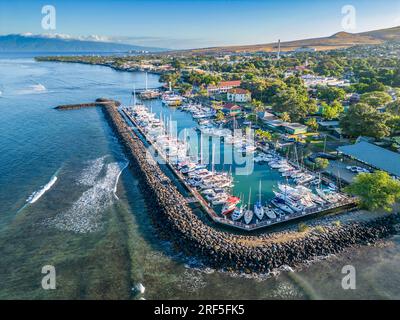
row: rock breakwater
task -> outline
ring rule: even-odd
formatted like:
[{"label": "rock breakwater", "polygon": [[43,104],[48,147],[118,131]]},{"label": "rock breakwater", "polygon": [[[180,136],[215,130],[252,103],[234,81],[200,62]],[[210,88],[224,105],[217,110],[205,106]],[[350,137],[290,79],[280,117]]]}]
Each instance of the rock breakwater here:
[{"label": "rock breakwater", "polygon": [[156,162],[148,161],[146,148],[140,139],[127,124],[115,106],[108,104],[103,107],[105,115],[124,147],[133,167],[141,180],[141,184],[151,212],[160,229],[164,233],[168,235],[176,247],[187,254],[196,256],[209,266],[214,268],[247,272],[268,272],[283,265],[294,266],[307,262],[319,257],[337,253],[350,246],[358,244],[368,244],[395,233],[394,223],[398,223],[399,217],[395,215],[366,222],[355,222],[339,226],[325,226],[323,232],[312,230],[304,233],[292,232],[282,232],[278,235],[237,235],[215,229],[203,223],[187,205],[185,200],[174,184],[162,171]]}]

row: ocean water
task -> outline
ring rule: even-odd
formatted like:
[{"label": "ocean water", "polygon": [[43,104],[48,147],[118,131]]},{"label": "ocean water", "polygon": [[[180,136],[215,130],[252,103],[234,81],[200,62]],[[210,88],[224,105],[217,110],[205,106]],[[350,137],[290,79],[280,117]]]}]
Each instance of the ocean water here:
[{"label": "ocean water", "polygon": [[[297,272],[283,271],[275,275],[244,276],[230,274],[202,267],[194,260],[175,253],[167,239],[159,237],[154,229],[133,169],[127,169],[127,161],[116,139],[105,121],[101,111],[95,108],[60,112],[53,109],[56,105],[91,101],[103,95],[129,104],[133,83],[138,88],[144,87],[144,73],[117,72],[106,67],[56,63],[38,63],[28,56],[0,56],[0,247],[2,252],[0,262],[0,298],[55,298],[88,298],[205,299],[363,299],[378,298],[387,299],[400,298],[400,247],[397,235],[374,246],[355,248],[321,261],[317,261]],[[178,121],[178,130],[194,124],[189,114],[161,106],[158,101],[149,102],[154,111],[167,115]],[[57,289],[51,292],[41,289],[41,267],[47,264],[54,265],[57,271]],[[258,188],[258,180],[274,180],[272,174],[261,167],[256,169],[257,178],[250,182],[244,177],[237,177],[237,192],[245,192],[251,186],[253,190]],[[353,265],[356,269],[356,290],[344,290],[341,286],[344,265]],[[147,288],[143,295],[132,295],[131,287],[140,282]],[[149,74],[149,86],[159,86],[158,76]],[[263,188],[270,189],[272,185],[263,182]]]}]

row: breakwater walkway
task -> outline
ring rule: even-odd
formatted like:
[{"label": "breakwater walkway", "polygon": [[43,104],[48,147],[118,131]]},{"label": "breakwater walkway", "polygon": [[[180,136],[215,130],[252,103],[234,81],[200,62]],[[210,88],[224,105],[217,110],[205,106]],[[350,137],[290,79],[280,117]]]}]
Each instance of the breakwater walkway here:
[{"label": "breakwater walkway", "polygon": [[97,98],[95,102],[85,103],[76,104],[60,105],[54,108],[54,109],[59,110],[70,110],[86,108],[91,107],[96,107],[101,106],[112,105],[119,106],[120,102],[117,101],[104,98]]},{"label": "breakwater walkway", "polygon": [[294,267],[319,257],[337,253],[352,245],[371,243],[395,233],[394,223],[400,222],[397,214],[367,222],[354,222],[337,226],[324,226],[324,232],[311,230],[304,232],[289,231],[257,235],[238,235],[216,229],[204,223],[190,208],[172,180],[166,176],[155,161],[148,161],[148,152],[143,142],[128,125],[118,110],[116,104],[107,104],[102,106],[105,117],[124,148],[127,156],[130,160],[132,172],[136,174],[140,181],[140,186],[147,203],[148,211],[159,231],[173,243],[176,250],[190,256],[195,256],[208,266],[218,269],[233,270],[241,272],[258,272],[265,273],[277,268],[287,265]]}]

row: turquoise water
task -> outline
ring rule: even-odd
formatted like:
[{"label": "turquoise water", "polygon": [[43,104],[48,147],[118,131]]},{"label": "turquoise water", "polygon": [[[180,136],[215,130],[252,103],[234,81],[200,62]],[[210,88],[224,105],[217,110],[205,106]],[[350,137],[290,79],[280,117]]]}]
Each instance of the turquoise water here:
[{"label": "turquoise water", "polygon": [[[193,261],[189,261],[172,251],[167,241],[158,238],[149,218],[137,180],[129,170],[123,170],[126,160],[117,141],[113,136],[100,110],[94,109],[60,112],[53,110],[55,105],[91,101],[101,96],[117,99],[127,104],[130,100],[129,93],[135,83],[137,88],[144,87],[144,75],[140,73],[128,73],[118,72],[105,67],[74,64],[48,63],[37,63],[28,57],[4,57],[0,58],[0,178],[0,237],[5,235],[10,225],[20,217],[38,216],[45,217],[32,227],[36,230],[50,230],[54,235],[63,234],[62,246],[46,248],[46,254],[68,255],[74,246],[75,233],[68,229],[72,226],[70,218],[95,212],[99,224],[92,234],[101,234],[101,223],[107,213],[125,212],[129,214],[135,227],[131,236],[134,240],[133,268],[136,282],[142,282],[146,288],[144,297],[148,299],[164,298],[175,299],[217,298],[266,299],[331,298],[337,299],[354,298],[400,298],[400,273],[398,267],[400,262],[399,237],[394,237],[382,243],[383,248],[369,247],[354,249],[324,261],[318,262],[296,273],[282,272],[279,276],[266,279],[235,276],[211,270],[204,271],[193,268]],[[1,294],[11,289],[29,296],[31,288],[40,285],[34,282],[28,286],[27,282],[43,265],[30,261],[34,251],[25,247],[14,253],[8,251],[5,244],[1,261],[7,260],[11,266],[1,265],[0,272],[1,279],[7,278],[9,272],[17,272],[13,280],[2,281]],[[266,166],[257,166],[252,181],[245,176],[236,176],[235,192],[244,193],[251,187],[254,198],[261,178],[266,197],[277,174],[268,170]],[[348,263],[357,268],[357,290],[343,290],[341,286],[341,268]],[[163,107],[156,101],[152,101],[152,107],[156,112],[171,113],[180,129],[194,124],[189,114]],[[74,269],[76,261],[65,260],[63,266],[79,273],[100,266],[105,261],[91,260]],[[32,193],[40,190],[56,175],[58,180],[35,202],[29,205],[26,201]],[[149,75],[149,85],[158,86],[158,76]],[[35,267],[23,274],[17,273],[30,263]],[[30,241],[22,235],[14,241]],[[14,255],[19,257],[17,262],[13,260]],[[117,184],[116,198],[113,192]]]},{"label": "turquoise water", "polygon": [[[185,135],[190,145],[191,155],[197,154],[199,159],[201,158],[200,151],[201,147],[203,150],[203,162],[207,163],[211,171],[213,166],[215,170],[220,171],[231,172],[234,178],[234,186],[232,190],[232,195],[241,196],[248,203],[250,188],[251,190],[251,204],[254,204],[259,198],[259,191],[261,191],[263,201],[271,200],[274,196],[272,190],[277,187],[277,183],[283,180],[279,172],[272,169],[267,165],[258,164],[253,162],[254,154],[244,155],[232,147],[232,145],[225,146],[222,140],[218,137],[202,136],[203,144],[200,144],[200,136],[194,129],[197,125],[197,123],[188,112],[183,111],[163,105],[160,100],[144,101],[151,111],[155,112],[158,118],[163,119],[165,123],[172,121],[172,133],[175,137],[177,131],[179,139],[184,140]],[[261,190],[259,188],[261,180]],[[214,157],[211,155],[214,151]]]}]

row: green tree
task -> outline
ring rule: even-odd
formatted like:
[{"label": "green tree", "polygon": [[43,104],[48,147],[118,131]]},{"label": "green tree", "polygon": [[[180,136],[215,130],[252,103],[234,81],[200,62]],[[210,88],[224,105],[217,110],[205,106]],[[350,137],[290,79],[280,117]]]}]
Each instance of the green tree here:
[{"label": "green tree", "polygon": [[272,139],[272,135],[269,131],[265,131],[261,129],[257,129],[255,132],[256,137],[257,137],[262,140],[265,141],[271,141]]},{"label": "green tree", "polygon": [[387,104],[392,101],[391,97],[388,93],[380,91],[372,91],[374,92],[370,92],[362,94],[361,97],[360,102],[368,104],[376,108],[385,106]]},{"label": "green tree", "polygon": [[305,118],[309,114],[314,114],[317,110],[317,106],[314,100],[309,98],[307,91],[303,86],[295,86],[294,87],[292,83],[291,86],[283,90],[279,90],[277,94],[273,98],[273,111],[280,113],[285,112],[289,113],[292,121],[299,121]]},{"label": "green tree", "polygon": [[325,104],[321,104],[322,106],[322,115],[325,119],[330,120],[338,118],[343,111],[344,111],[344,107],[343,106],[340,102],[336,101],[335,101],[330,104],[331,105]]},{"label": "green tree", "polygon": [[319,169],[326,169],[329,165],[329,160],[327,159],[318,157],[318,158],[315,159],[316,168]]},{"label": "green tree", "polygon": [[346,113],[341,117],[340,121],[340,125],[344,133],[352,137],[363,136],[361,135],[378,138],[382,138],[390,135],[390,129],[388,125],[387,126],[387,121],[389,118],[387,114],[379,112],[374,108],[364,103],[358,103],[358,104],[350,106]]},{"label": "green tree", "polygon": [[216,113],[215,117],[217,121],[223,121],[225,118],[225,114],[220,110]]},{"label": "green tree", "polygon": [[336,100],[344,100],[346,93],[344,89],[336,87],[324,86],[320,86],[317,88],[318,94],[318,98],[326,101],[329,103],[331,103]]},{"label": "green tree", "polygon": [[352,184],[344,189],[349,193],[359,197],[362,207],[363,207],[369,210],[383,209],[387,211],[392,211],[394,204],[400,200],[400,182],[391,178],[389,174],[383,171],[377,171],[373,173],[361,173],[356,176]]},{"label": "green tree", "polygon": [[316,118],[310,118],[304,123],[314,132],[316,132],[318,129],[318,124]]},{"label": "green tree", "polygon": [[171,86],[174,87],[179,79],[180,77],[180,73],[174,72],[169,72],[171,73],[166,73],[160,76],[160,82],[164,82],[168,84],[171,83]]},{"label": "green tree", "polygon": [[400,100],[398,99],[390,103],[386,106],[386,111],[394,115],[400,115]]},{"label": "green tree", "polygon": [[400,115],[390,115],[388,121],[387,120],[387,125],[389,126],[391,131],[393,135],[400,131]]},{"label": "green tree", "polygon": [[288,112],[284,112],[280,115],[280,119],[285,122],[291,122],[291,120],[290,116]]}]

